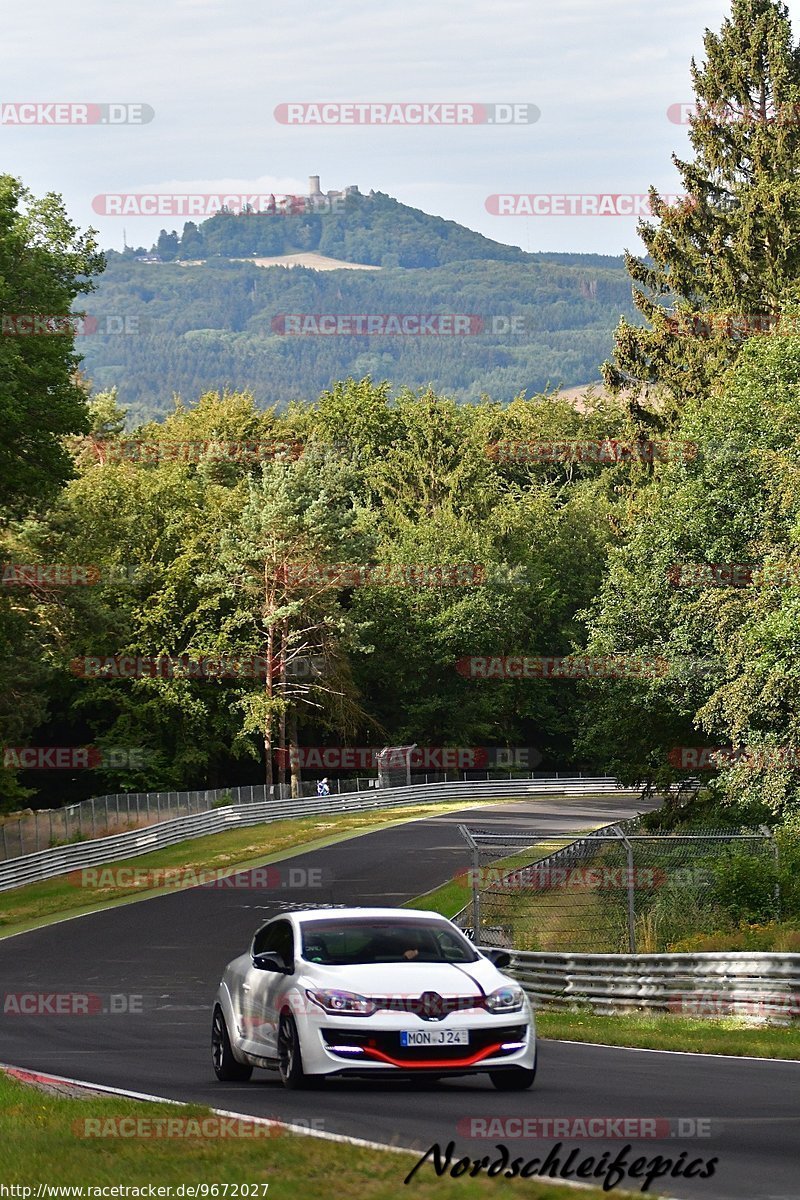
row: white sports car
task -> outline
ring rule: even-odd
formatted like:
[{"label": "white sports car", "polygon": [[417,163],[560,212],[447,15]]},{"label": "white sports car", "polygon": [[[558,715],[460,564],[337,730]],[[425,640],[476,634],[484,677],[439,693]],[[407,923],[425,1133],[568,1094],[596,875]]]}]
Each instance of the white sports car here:
[{"label": "white sports car", "polygon": [[272,919],[256,933],[249,952],[233,960],[225,969],[214,1006],[212,1029],[213,1066],[219,1080],[248,1080],[254,1067],[277,1070],[285,1086],[298,1089],[326,1076],[397,1077],[438,1077],[486,1072],[499,1090],[521,1090],[533,1084],[536,1065],[535,1024],[529,1001],[518,984],[499,972],[511,959],[503,950],[478,951],[457,927],[437,913],[381,908],[296,910]]}]

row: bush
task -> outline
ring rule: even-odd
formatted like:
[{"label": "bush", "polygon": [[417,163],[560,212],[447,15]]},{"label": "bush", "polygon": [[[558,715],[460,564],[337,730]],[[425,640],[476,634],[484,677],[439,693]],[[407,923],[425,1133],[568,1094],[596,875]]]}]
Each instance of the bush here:
[{"label": "bush", "polygon": [[780,886],[780,915],[782,919],[800,920],[800,829],[788,828],[776,834],[779,858],[778,879]]},{"label": "bush", "polygon": [[231,791],[227,790],[220,796],[213,800],[211,804],[211,809],[216,809],[230,806],[234,803]]},{"label": "bush", "polygon": [[668,952],[671,941],[695,935],[697,930],[722,927],[728,923],[724,909],[716,903],[712,891],[701,886],[686,886],[670,881],[656,893],[649,908],[636,917],[636,944],[638,953],[661,953]]},{"label": "bush", "polygon": [[55,848],[80,843],[86,841],[91,840],[88,835],[81,832],[76,832],[68,838],[64,839],[53,838],[49,843],[49,848]]},{"label": "bush", "polygon": [[702,787],[697,795],[685,803],[679,804],[669,800],[659,809],[644,815],[641,824],[644,832],[655,833],[660,832],[699,831],[706,829],[724,829],[757,828],[762,825],[774,826],[777,820],[775,813],[760,802],[726,802],[713,787]]},{"label": "bush", "polygon": [[667,953],[689,952],[694,953],[722,951],[774,951],[788,953],[800,953],[800,929],[793,926],[776,922],[771,922],[764,924],[752,924],[732,930],[717,930],[711,933],[699,933],[679,940],[667,946]]},{"label": "bush", "polygon": [[713,881],[711,892],[713,898],[726,912],[735,923],[761,923],[773,920],[777,917],[776,890],[778,875],[772,856],[768,860],[763,853],[754,854],[750,851],[730,848],[709,863]]}]

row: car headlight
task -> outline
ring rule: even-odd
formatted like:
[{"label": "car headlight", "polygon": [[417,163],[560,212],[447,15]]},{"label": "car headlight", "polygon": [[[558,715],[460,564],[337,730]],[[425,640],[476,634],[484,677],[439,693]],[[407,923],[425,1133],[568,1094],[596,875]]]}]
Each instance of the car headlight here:
[{"label": "car headlight", "polygon": [[507,985],[487,995],[485,1003],[488,1011],[495,1013],[509,1013],[521,1010],[524,1003],[524,993],[521,988],[511,985]]},{"label": "car headlight", "polygon": [[345,991],[331,990],[306,989],[306,993],[309,998],[326,1012],[335,1015],[353,1015],[368,1016],[376,1012],[376,1006],[373,1001],[361,995]]}]

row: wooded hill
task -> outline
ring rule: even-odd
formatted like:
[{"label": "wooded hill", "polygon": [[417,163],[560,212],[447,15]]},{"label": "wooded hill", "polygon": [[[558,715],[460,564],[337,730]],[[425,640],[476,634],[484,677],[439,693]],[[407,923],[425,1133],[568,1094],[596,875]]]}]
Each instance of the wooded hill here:
[{"label": "wooded hill", "polygon": [[[145,420],[169,412],[173,391],[187,399],[228,386],[251,389],[260,407],[312,398],[341,378],[370,375],[413,387],[429,385],[462,401],[488,394],[505,403],[523,391],[531,395],[549,387],[581,385],[598,378],[599,365],[612,349],[612,332],[622,315],[634,320],[630,283],[621,258],[574,254],[529,254],[380,195],[348,197],[342,212],[323,215],[218,214],[198,226],[188,221],[181,236],[162,234],[157,247],[161,262],[138,262],[143,250],[108,254],[108,265],[87,310],[99,319],[98,331],[80,340],[86,371],[97,389],[116,387],[133,420]],[[472,317],[468,335],[292,335],[281,331],[283,315],[457,314]],[[378,271],[318,271],[300,267],[261,267],[234,259],[314,252],[346,261],[381,267]]]}]

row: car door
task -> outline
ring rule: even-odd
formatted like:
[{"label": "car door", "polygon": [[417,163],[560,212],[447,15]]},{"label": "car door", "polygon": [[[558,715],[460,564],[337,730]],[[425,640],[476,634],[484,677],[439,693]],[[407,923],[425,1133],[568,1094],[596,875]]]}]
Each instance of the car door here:
[{"label": "car door", "polygon": [[251,956],[271,954],[279,956],[290,970],[290,974],[260,968],[251,964],[244,985],[247,1012],[248,1040],[252,1052],[265,1057],[277,1057],[277,1031],[280,1008],[290,977],[294,972],[294,932],[290,922],[284,919],[277,919],[265,925],[255,936],[251,950]]}]

